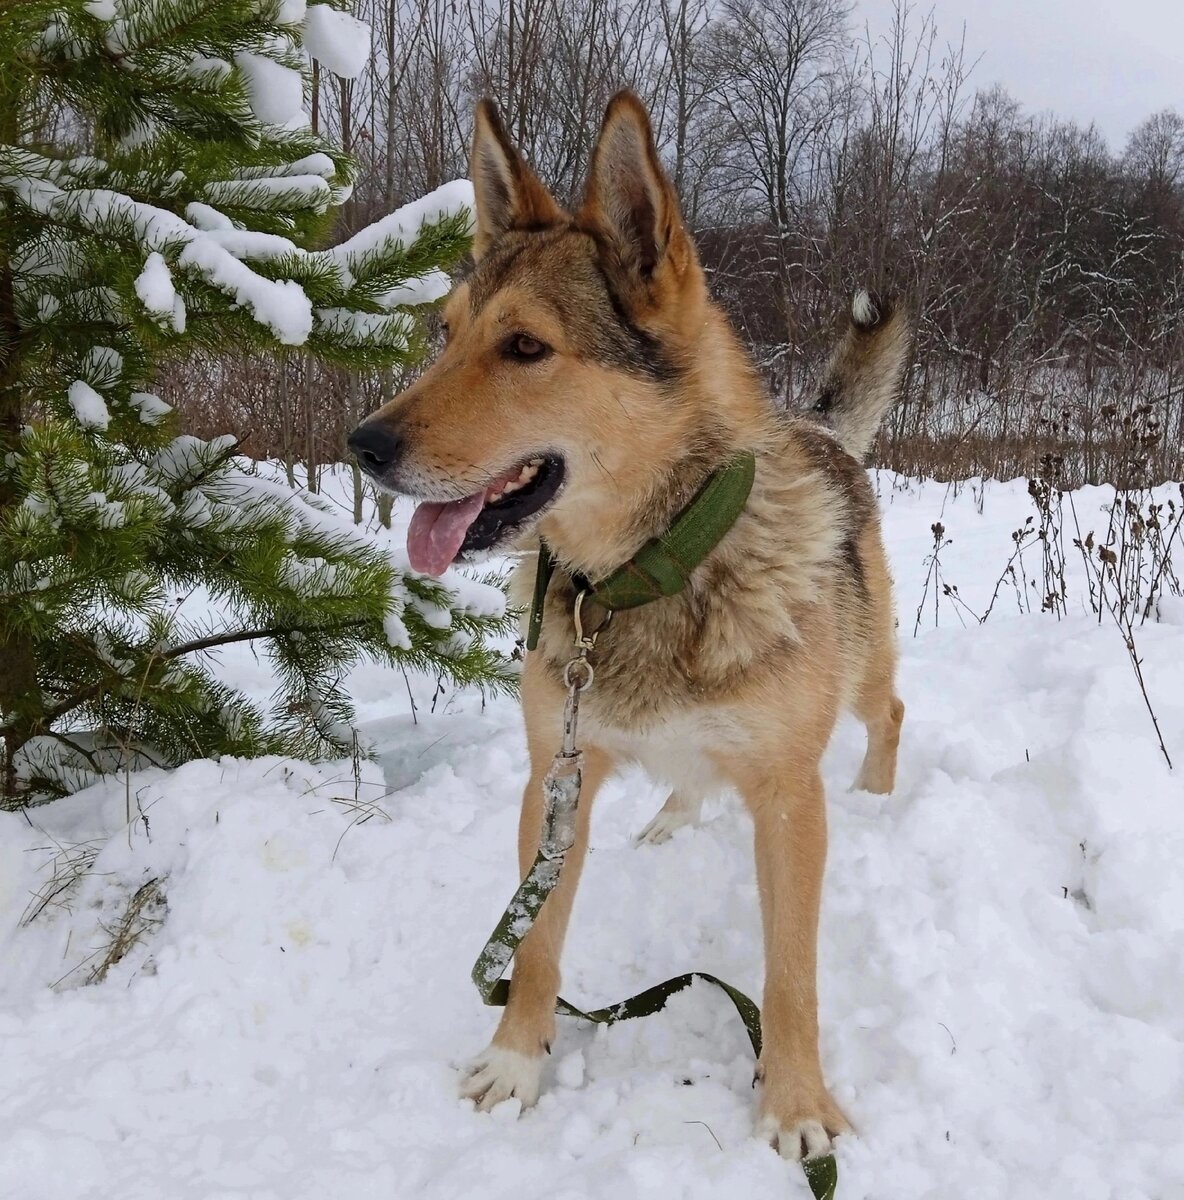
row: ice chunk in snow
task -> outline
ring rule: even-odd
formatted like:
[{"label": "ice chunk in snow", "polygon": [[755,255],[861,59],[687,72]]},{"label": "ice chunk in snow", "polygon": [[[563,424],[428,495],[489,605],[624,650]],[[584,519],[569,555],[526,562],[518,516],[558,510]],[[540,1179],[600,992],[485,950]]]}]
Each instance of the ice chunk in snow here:
[{"label": "ice chunk in snow", "polygon": [[68,389],[68,399],[80,424],[87,428],[106,429],[109,423],[109,413],[106,403],[98,392],[83,380],[75,380]]},{"label": "ice chunk in snow", "polygon": [[362,71],[371,55],[372,32],[369,25],[346,12],[333,8],[326,4],[316,4],[308,7],[304,25],[304,45],[308,53],[339,77],[354,78]]},{"label": "ice chunk in snow", "polygon": [[299,71],[285,66],[266,55],[243,51],[234,56],[236,64],[242,71],[246,80],[248,95],[252,110],[262,123],[286,127],[296,120],[304,121],[303,100],[303,81]]}]

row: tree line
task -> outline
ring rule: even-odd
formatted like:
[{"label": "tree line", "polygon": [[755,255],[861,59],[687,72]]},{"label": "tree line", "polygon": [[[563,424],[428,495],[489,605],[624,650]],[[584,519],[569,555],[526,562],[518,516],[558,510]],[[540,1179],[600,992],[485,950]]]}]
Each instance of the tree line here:
[{"label": "tree line", "polygon": [[[849,294],[865,284],[905,297],[915,314],[917,334],[903,395],[874,453],[878,463],[941,478],[1022,475],[1054,460],[1067,481],[1141,482],[1181,476],[1184,419],[1184,117],[1169,109],[1149,116],[1120,148],[1110,148],[1095,127],[1027,111],[1001,88],[976,89],[970,36],[939,30],[932,15],[898,0],[887,35],[874,39],[855,25],[842,0],[358,0],[358,12],[374,30],[374,56],[358,79],[325,81],[313,67],[313,120],[353,152],[362,172],[341,220],[353,227],[466,172],[473,103],[484,94],[495,97],[518,144],[561,200],[578,194],[604,104],[621,85],[635,89],[651,108],[662,152],[719,298],[755,355],[775,402],[791,408],[807,402]],[[343,458],[343,436],[355,419],[402,381],[268,358],[239,361],[205,357],[175,366],[171,390],[198,432],[244,429],[255,455],[283,458],[315,485],[318,464]]]}]

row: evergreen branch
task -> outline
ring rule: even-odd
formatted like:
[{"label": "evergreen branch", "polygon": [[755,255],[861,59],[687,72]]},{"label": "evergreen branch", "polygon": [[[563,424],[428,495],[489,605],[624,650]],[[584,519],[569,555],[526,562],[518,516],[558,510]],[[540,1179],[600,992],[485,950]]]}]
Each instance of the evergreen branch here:
[{"label": "evergreen branch", "polygon": [[[253,629],[193,640],[167,650],[153,650],[145,670],[151,670],[154,663],[172,661],[191,654],[246,641],[287,637],[295,633],[306,635],[339,633],[349,629],[357,629],[368,623],[364,618],[327,625]],[[112,690],[111,681],[100,681],[90,685],[36,717],[37,727],[43,728],[96,698],[106,690]],[[14,721],[0,726],[0,736],[8,736],[20,728],[20,721]],[[122,676],[121,680],[130,680],[132,676]]]}]

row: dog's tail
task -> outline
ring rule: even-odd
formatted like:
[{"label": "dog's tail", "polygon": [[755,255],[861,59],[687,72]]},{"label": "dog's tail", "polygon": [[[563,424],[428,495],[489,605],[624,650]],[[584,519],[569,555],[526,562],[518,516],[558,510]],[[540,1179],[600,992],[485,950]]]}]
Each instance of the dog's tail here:
[{"label": "dog's tail", "polygon": [[910,340],[910,323],[904,305],[862,289],[853,298],[850,323],[827,365],[812,412],[832,429],[845,450],[861,462],[867,455],[882,421],[898,394]]}]

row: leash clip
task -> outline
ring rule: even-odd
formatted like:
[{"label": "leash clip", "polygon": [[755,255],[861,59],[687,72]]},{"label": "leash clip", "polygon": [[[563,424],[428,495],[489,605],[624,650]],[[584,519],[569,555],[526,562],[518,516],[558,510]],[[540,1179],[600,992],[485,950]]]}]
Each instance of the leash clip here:
[{"label": "leash clip", "polygon": [[[583,623],[582,608],[584,601],[591,593],[586,587],[577,593],[573,610],[573,622],[575,630],[575,642],[581,658],[586,656],[594,647],[599,634],[607,627],[612,618],[614,610],[610,609],[606,610],[604,618],[596,629],[585,632]],[[591,679],[584,685],[590,687]]]},{"label": "leash clip", "polygon": [[576,655],[567,662],[563,670],[563,681],[568,693],[564,708],[561,756],[568,759],[578,756],[577,737],[579,702],[581,693],[591,687],[594,681],[595,673],[589,657],[600,634],[612,618],[612,610],[608,610],[604,619],[596,629],[585,630],[582,611],[583,602],[590,593],[584,589],[577,593],[573,609]]}]

